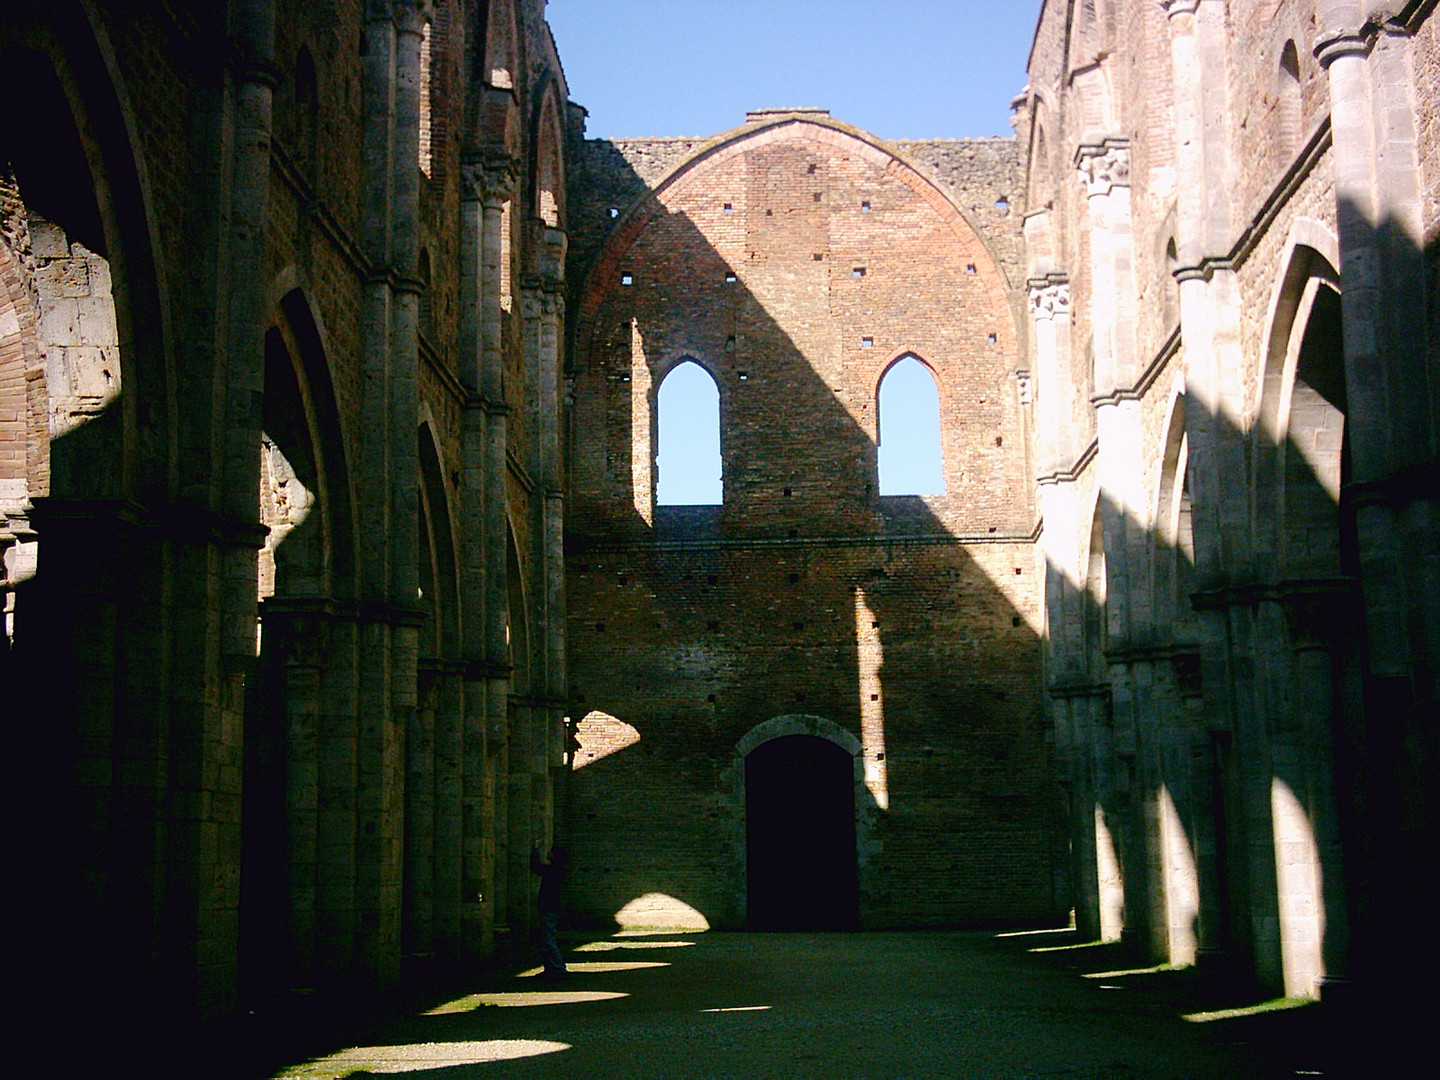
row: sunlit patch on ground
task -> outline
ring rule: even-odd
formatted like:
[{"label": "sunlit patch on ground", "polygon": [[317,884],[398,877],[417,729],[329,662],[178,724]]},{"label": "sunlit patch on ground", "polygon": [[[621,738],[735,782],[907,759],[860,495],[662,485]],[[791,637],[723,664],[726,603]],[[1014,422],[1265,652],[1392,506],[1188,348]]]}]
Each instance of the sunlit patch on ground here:
[{"label": "sunlit patch on ground", "polygon": [[[608,972],[671,966],[664,962],[579,962],[567,964],[568,972],[575,973]],[[543,967],[535,967],[519,973],[517,977],[526,978],[538,976],[544,971]]]},{"label": "sunlit patch on ground", "polygon": [[769,1005],[757,1005],[753,1006],[745,1006],[709,1008],[699,1010],[704,1013],[724,1013],[739,1012],[762,1011],[770,1010],[773,1007]]},{"label": "sunlit patch on ground", "polygon": [[636,928],[617,931],[612,937],[618,939],[644,937],[671,936],[681,933],[700,933],[705,931],[688,929]]},{"label": "sunlit patch on ground", "polygon": [[1002,939],[1070,933],[1074,932],[1073,927],[1062,927],[1060,928],[1030,930],[999,933],[993,936],[997,939]]},{"label": "sunlit patch on ground", "polygon": [[572,951],[579,952],[590,952],[611,951],[623,949],[631,950],[636,949],[656,949],[691,946],[696,943],[690,941],[594,941],[577,947]]},{"label": "sunlit patch on ground", "polygon": [[1298,1008],[1316,1004],[1316,1000],[1309,998],[1280,998],[1256,1004],[1252,1006],[1187,1014],[1182,1015],[1184,1020],[1194,1023],[1201,1023],[1240,1018],[1272,1012]]},{"label": "sunlit patch on ground", "polygon": [[1067,951],[1096,948],[1111,943],[1097,940],[1087,942],[1055,946],[1037,947],[1028,949],[1027,952],[1034,953],[1045,953],[1061,951]]},{"label": "sunlit patch on ground", "polygon": [[1089,979],[1117,978],[1126,976],[1150,974],[1168,971],[1182,970],[1185,965],[1162,964],[1150,967],[1124,970],[1119,970],[1091,973],[1082,973],[1082,977]]},{"label": "sunlit patch on ground", "polygon": [[532,1039],[499,1039],[481,1041],[424,1043],[350,1048],[277,1074],[277,1080],[342,1080],[358,1073],[373,1074],[397,1074],[428,1071],[451,1067],[519,1059],[553,1053],[572,1048],[569,1043]]},{"label": "sunlit patch on ground", "polygon": [[428,1016],[445,1015],[468,1012],[484,1006],[505,1007],[518,1007],[563,1004],[608,1000],[628,996],[621,992],[599,991],[537,991],[533,992],[512,992],[472,994],[443,1004],[422,1014]]},{"label": "sunlit patch on ground", "polygon": [[709,930],[708,919],[699,911],[683,901],[663,893],[651,892],[631,900],[614,914],[615,921],[623,929]]}]

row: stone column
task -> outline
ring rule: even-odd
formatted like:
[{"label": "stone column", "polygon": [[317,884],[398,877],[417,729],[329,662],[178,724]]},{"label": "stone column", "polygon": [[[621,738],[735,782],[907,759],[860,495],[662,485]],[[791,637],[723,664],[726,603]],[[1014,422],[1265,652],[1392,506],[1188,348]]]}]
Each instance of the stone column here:
[{"label": "stone column", "polygon": [[1332,0],[1321,4],[1316,54],[1329,76],[1340,253],[1351,479],[1342,493],[1342,517],[1352,511],[1364,620],[1364,716],[1347,717],[1342,740],[1364,747],[1364,771],[1343,760],[1340,781],[1349,791],[1354,926],[1357,975],[1380,982],[1399,981],[1440,957],[1436,897],[1440,892],[1440,805],[1432,778],[1440,762],[1440,689],[1434,677],[1440,643],[1440,575],[1420,568],[1440,566],[1440,492],[1434,479],[1440,434],[1440,367],[1421,323],[1427,307],[1416,110],[1434,106],[1416,99],[1412,78],[1418,11],[1407,26],[1370,1]]},{"label": "stone column", "polygon": [[[502,233],[505,203],[512,198],[517,165],[501,151],[491,151],[486,160],[482,231],[482,284],[480,297],[481,395],[485,402],[484,446],[485,628],[487,770],[493,778],[492,834],[496,848],[493,861],[493,900],[498,905],[508,905],[509,821],[509,714],[511,661],[508,558],[509,542],[508,505],[508,413],[503,376],[503,336],[502,281],[507,273],[501,261],[510,254]],[[494,913],[495,926],[509,926],[511,912],[500,906]]]},{"label": "stone column", "polygon": [[1073,384],[1070,368],[1070,298],[1068,278],[1059,272],[1028,280],[1030,314],[1032,321],[1033,369],[1035,380],[1037,440],[1039,444],[1037,465],[1040,478],[1051,477],[1071,463],[1065,459],[1071,448],[1063,433],[1070,426],[1063,423],[1063,416],[1068,412]]},{"label": "stone column", "polygon": [[[1248,775],[1256,768],[1267,771],[1268,758],[1253,680],[1254,614],[1228,586],[1249,576],[1250,552],[1248,500],[1236,497],[1236,486],[1248,473],[1248,448],[1244,439],[1245,365],[1240,343],[1240,302],[1234,271],[1227,259],[1231,231],[1228,186],[1225,5],[1219,0],[1162,0],[1169,16],[1175,98],[1178,281],[1187,405],[1186,414],[1197,586],[1201,594],[1196,614],[1206,727],[1211,731],[1218,757],[1236,761],[1229,783],[1197,776],[1195,784],[1228,800],[1213,811],[1223,842],[1217,840],[1217,879],[1200,879],[1201,910],[1226,912],[1230,925],[1202,924],[1198,951],[1209,954],[1232,944],[1246,952],[1273,904],[1265,898],[1271,881],[1268,779]],[[1226,894],[1244,901],[1242,911],[1225,902]]]},{"label": "stone column", "polygon": [[487,956],[493,942],[493,796],[487,794],[488,655],[486,642],[488,565],[486,532],[488,415],[482,392],[484,361],[482,326],[484,315],[484,214],[486,179],[482,156],[468,152],[462,168],[461,201],[459,342],[461,377],[469,392],[462,417],[462,484],[457,499],[460,551],[461,657],[464,668],[463,726],[460,737],[462,783],[461,896],[460,921],[462,952],[471,959]]}]

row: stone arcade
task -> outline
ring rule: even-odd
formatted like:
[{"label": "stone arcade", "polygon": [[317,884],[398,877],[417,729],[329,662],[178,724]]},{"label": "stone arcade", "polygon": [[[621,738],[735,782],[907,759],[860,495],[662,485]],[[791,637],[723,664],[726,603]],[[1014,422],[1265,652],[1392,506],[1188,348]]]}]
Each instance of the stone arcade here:
[{"label": "stone arcade", "polygon": [[[479,962],[529,929],[531,844],[569,841],[575,913],[597,924],[685,919],[739,928],[1064,925],[1170,964],[1227,963],[1277,994],[1382,1001],[1439,960],[1440,496],[1440,25],[1432,0],[1045,0],[1011,138],[888,142],[816,109],[760,110],[713,139],[587,140],[537,0],[353,0],[297,5],[0,1],[0,475],[5,632],[0,677],[10,714],[23,934],[40,998],[81,980],[127,1019],[219,1020],[281,993],[385,990],[413,969]],[[680,371],[718,401],[719,501],[681,506],[661,497],[662,389]],[[933,384],[940,426],[935,487],[882,495],[884,439],[910,421],[880,414],[885,381],[904,368]]]}]

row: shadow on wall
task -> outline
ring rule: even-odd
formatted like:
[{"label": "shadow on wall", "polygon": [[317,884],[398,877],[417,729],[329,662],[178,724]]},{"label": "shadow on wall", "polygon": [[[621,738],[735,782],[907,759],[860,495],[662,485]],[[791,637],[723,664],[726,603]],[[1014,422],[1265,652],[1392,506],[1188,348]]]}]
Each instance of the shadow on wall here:
[{"label": "shadow on wall", "polygon": [[[933,925],[1055,919],[1065,906],[1051,889],[1056,830],[1041,720],[1036,570],[1011,316],[1000,280],[977,241],[875,165],[876,149],[826,127],[815,142],[805,124],[701,163],[657,200],[643,199],[618,220],[578,301],[567,517],[570,707],[580,737],[568,800],[572,906],[599,926],[636,896],[660,891],[698,909],[715,926],[747,925],[747,765],[737,748],[745,733],[777,717],[809,718],[809,739],[853,743],[853,808],[815,826],[820,847],[849,828],[859,925]],[[669,371],[693,361],[719,388],[724,501],[718,506],[654,505],[655,396]],[[908,353],[932,366],[940,387],[947,495],[880,497],[873,420],[880,374]],[[952,255],[924,286],[906,279],[926,243]],[[916,216],[927,226],[905,241],[886,232]],[[810,916],[790,911],[783,920],[804,926]],[[952,318],[955,295],[971,307]]]},{"label": "shadow on wall", "polygon": [[[1422,776],[1436,762],[1434,689],[1416,678],[1400,708],[1376,670],[1393,667],[1394,657],[1371,655],[1362,582],[1377,596],[1433,597],[1435,537],[1414,528],[1434,499],[1435,463],[1422,435],[1405,453],[1370,458],[1400,471],[1377,483],[1360,455],[1426,424],[1414,401],[1379,414],[1351,392],[1338,276],[1313,253],[1298,258],[1278,310],[1257,420],[1248,430],[1182,396],[1171,420],[1155,521],[1140,521],[1103,496],[1096,507],[1085,580],[1075,581],[1052,568],[1049,654],[1054,678],[1057,771],[1069,808],[1080,936],[1131,939],[1155,960],[1188,963],[1207,953],[1231,956],[1273,993],[1316,997],[1324,984],[1379,975],[1401,955],[1385,942],[1406,916],[1416,943],[1434,935],[1422,925],[1434,898],[1405,904],[1436,876],[1434,788]],[[1409,359],[1390,357],[1392,388],[1435,379],[1435,311],[1431,310],[1428,343],[1417,334]],[[1435,656],[1435,620],[1423,614],[1407,626],[1395,650],[1418,658]],[[1402,567],[1385,556],[1395,544],[1420,556]]]}]

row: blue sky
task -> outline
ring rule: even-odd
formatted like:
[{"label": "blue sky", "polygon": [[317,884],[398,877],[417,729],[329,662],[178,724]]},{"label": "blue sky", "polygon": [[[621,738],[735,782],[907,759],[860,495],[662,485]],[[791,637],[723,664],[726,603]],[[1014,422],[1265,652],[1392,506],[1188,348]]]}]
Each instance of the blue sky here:
[{"label": "blue sky", "polygon": [[596,138],[674,135],[708,136],[743,123],[747,109],[787,106],[828,107],[832,116],[888,139],[1009,135],[1009,101],[1025,86],[1025,65],[1041,0],[549,0],[546,15],[555,37],[573,100],[588,108],[587,134]]}]

